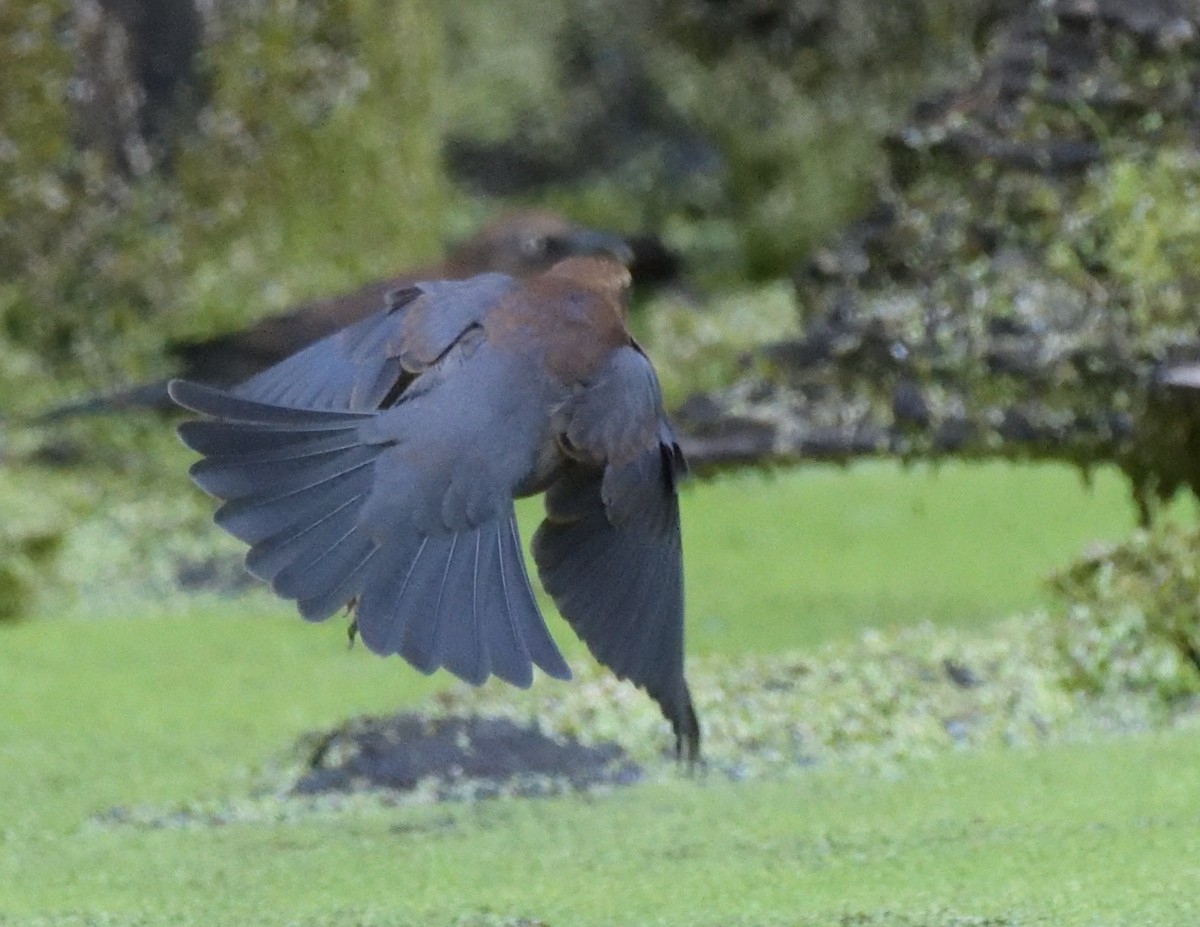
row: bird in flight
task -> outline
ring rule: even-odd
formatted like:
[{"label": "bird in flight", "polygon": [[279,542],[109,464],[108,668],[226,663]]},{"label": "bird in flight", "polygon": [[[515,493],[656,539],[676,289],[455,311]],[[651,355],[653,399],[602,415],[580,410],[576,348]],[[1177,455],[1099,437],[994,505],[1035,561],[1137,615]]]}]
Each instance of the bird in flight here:
[{"label": "bird in flight", "polygon": [[687,467],[664,412],[654,369],[625,326],[629,271],[612,258],[572,257],[523,282],[504,273],[418,283],[392,293],[386,308],[308,347],[229,391],[177,379],[169,385],[174,402],[205,417],[179,426],[182,441],[204,457],[190,468],[195,483],[221,501],[215,522],[249,546],[245,565],[313,622],[326,619],[347,605],[353,610],[353,629],[376,654],[398,654],[426,674],[442,668],[475,685],[494,675],[523,688],[531,683],[533,665],[562,680],[571,673],[543,621],[526,574],[513,506],[513,499],[544,492],[546,515],[531,543],[539,578],[563,616],[602,665],[648,691],[672,726],[678,755],[693,763],[699,756],[700,729],[684,671],[683,570],[677,487]]}]

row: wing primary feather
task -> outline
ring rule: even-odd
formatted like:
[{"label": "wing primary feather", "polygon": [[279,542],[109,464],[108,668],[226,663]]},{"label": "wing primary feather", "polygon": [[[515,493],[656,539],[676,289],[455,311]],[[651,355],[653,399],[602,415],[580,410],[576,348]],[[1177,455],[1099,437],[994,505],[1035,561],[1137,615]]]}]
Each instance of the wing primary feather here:
[{"label": "wing primary feather", "polygon": [[[608,519],[600,471],[571,472],[547,492],[547,515],[534,538],[533,551],[545,586],[562,613],[598,660],[617,674],[643,688],[658,703],[675,731],[679,748],[693,762],[699,749],[699,731],[684,675],[682,640],[682,579],[678,532],[678,504],[667,485],[656,499],[658,510],[646,513],[651,522],[614,525]],[[623,577],[621,589],[614,589],[613,577]]]},{"label": "wing primary feather", "polygon": [[324,620],[361,594],[366,572],[378,555],[379,547],[375,545],[362,560],[336,584],[309,598],[297,600],[297,606],[301,615],[308,621],[319,621]]},{"label": "wing primary feather", "polygon": [[508,638],[493,646],[493,667],[500,660],[500,668],[495,672],[507,681],[522,688],[527,688],[532,682],[531,657],[519,624],[514,614],[504,556],[504,540],[501,529],[498,525],[495,537],[495,550],[498,579],[505,623],[499,630],[507,630]]},{"label": "wing primary feather", "polygon": [[333,430],[345,428],[348,422],[370,418],[373,413],[313,410],[268,404],[249,399],[239,398],[221,390],[182,380],[172,380],[168,388],[171,398],[180,406],[221,420],[266,426],[277,425],[289,428],[304,428],[310,430]]},{"label": "wing primary feather", "polygon": [[280,570],[271,581],[271,587],[285,599],[311,599],[330,586],[334,586],[370,552],[372,543],[364,532],[352,527],[326,549],[306,551],[306,556],[289,563],[286,569]]},{"label": "wing primary feather", "polygon": [[205,458],[195,463],[189,471],[192,480],[209,494],[225,500],[255,496],[265,501],[328,481],[352,470],[373,463],[379,453],[380,447],[358,443],[346,449],[326,451],[306,457],[292,458],[256,463],[248,463],[220,458]]},{"label": "wing primary feather", "polygon": [[253,545],[279,532],[307,520],[311,520],[335,505],[337,499],[367,492],[371,489],[372,473],[366,464],[323,482],[274,497],[250,496],[227,501],[216,511],[215,519],[216,523],[242,541]]},{"label": "wing primary feather", "polygon": [[[388,631],[382,653],[403,653],[402,648],[407,636],[408,626],[421,617],[411,613],[405,616],[405,620],[401,622],[393,622]],[[422,557],[429,544],[429,537],[423,537],[410,563],[403,582],[397,593],[395,607],[397,615],[403,607],[403,600]]]},{"label": "wing primary feather", "polygon": [[568,681],[571,677],[571,671],[545,625],[533,596],[521,549],[515,518],[510,516],[506,535],[509,542],[510,561],[514,561],[517,582],[510,583],[510,587],[515,587],[518,599],[526,615],[523,638],[531,658],[545,672],[553,678]]},{"label": "wing primary feather", "polygon": [[[261,492],[255,488],[247,492],[212,493],[228,503],[241,503],[248,508],[297,501],[297,497],[318,489],[328,492],[348,481],[373,463],[377,454],[356,455],[337,461],[329,461],[327,466],[314,466],[289,475],[275,483],[266,480]],[[242,484],[235,484],[232,479],[227,483],[220,483],[220,488],[231,487],[235,489]]]},{"label": "wing primary feather", "polygon": [[355,614],[359,632],[368,649],[382,655],[397,653],[398,642],[403,639],[404,627],[410,617],[409,610],[403,607],[402,596],[410,575],[413,562],[421,553],[424,540],[410,533],[389,535],[379,546],[379,554],[374,568],[364,581],[362,593],[357,602]]},{"label": "wing primary feather", "polygon": [[300,555],[303,548],[320,545],[316,532],[332,533],[341,531],[356,523],[360,502],[366,495],[361,493],[353,495],[312,522],[293,525],[252,546],[246,555],[246,568],[252,575],[269,582],[283,569]]},{"label": "wing primary feather", "polygon": [[423,622],[411,625],[406,641],[412,649],[404,655],[422,672],[431,673],[441,665],[441,654],[446,650],[448,634],[452,631],[453,616],[444,616],[443,608],[448,582],[458,545],[459,534],[452,534],[449,540],[449,551],[447,552],[434,606]]},{"label": "wing primary feather", "polygon": [[451,549],[447,556],[447,565],[437,607],[437,632],[435,652],[439,663],[454,675],[472,684],[481,684],[490,673],[490,664],[481,652],[480,645],[477,585],[479,572],[479,544],[481,527],[452,535]]},{"label": "wing primary feather", "polygon": [[260,425],[205,419],[183,422],[176,430],[185,446],[208,457],[238,459],[249,463],[278,457],[292,457],[325,450],[336,450],[357,442],[358,421],[351,423],[340,429],[314,431],[284,427],[268,427]]},{"label": "wing primary feather", "polygon": [[483,643],[481,628],[479,592],[480,592],[480,576],[481,528],[474,531],[475,538],[471,590],[471,626],[472,646],[474,658],[473,676],[481,683],[490,675],[490,661]]}]

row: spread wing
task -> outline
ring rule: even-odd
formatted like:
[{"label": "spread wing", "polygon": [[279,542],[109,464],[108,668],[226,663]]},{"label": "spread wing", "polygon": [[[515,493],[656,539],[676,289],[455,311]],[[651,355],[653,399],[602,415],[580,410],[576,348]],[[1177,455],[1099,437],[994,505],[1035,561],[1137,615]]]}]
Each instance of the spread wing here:
[{"label": "spread wing", "polygon": [[469,328],[479,324],[488,311],[517,285],[515,279],[502,274],[486,274],[463,281],[442,281],[417,284],[390,294],[386,308],[304,349],[246,381],[231,392],[241,397],[275,405],[336,411],[373,411],[407,387],[416,374],[433,365]]},{"label": "spread wing", "polygon": [[616,350],[608,366],[567,411],[566,443],[576,458],[546,492],[546,515],[533,540],[533,553],[543,585],[554,599],[560,611],[601,663],[643,688],[658,702],[677,735],[677,748],[693,760],[698,755],[700,732],[684,672],[682,559],[677,484],[685,471],[682,454],[664,417],[658,385],[648,361],[633,347]]},{"label": "spread wing", "polygon": [[[420,313],[374,320],[377,328],[342,332],[253,379],[235,394],[177,380],[170,385],[173,400],[209,418],[180,426],[182,440],[204,456],[190,471],[197,484],[223,501],[215,521],[250,546],[246,566],[311,620],[322,620],[353,601],[358,630],[369,649],[382,654],[398,653],[424,673],[442,667],[475,684],[493,674],[522,687],[531,682],[533,664],[562,679],[570,673],[545,627],[526,577],[512,506],[513,491],[529,474],[542,432],[545,401],[508,361],[481,341],[476,321],[487,308],[461,313],[456,334],[449,320]],[[300,394],[285,375],[305,378],[307,369],[298,362],[304,356],[326,364],[316,372],[324,388],[306,408],[282,403]],[[384,410],[377,406],[396,389],[381,374],[392,370],[408,384]],[[427,291],[404,310],[420,310]],[[463,295],[456,285],[444,284],[455,299]]]}]

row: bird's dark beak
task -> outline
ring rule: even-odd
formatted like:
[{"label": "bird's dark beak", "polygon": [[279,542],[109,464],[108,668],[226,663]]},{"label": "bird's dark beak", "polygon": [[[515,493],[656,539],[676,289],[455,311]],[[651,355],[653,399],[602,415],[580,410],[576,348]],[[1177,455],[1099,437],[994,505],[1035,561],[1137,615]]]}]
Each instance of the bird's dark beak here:
[{"label": "bird's dark beak", "polygon": [[633,249],[625,237],[614,233],[589,229],[581,229],[570,234],[567,239],[570,253],[574,255],[594,255],[611,257],[627,267],[631,265],[634,259]]}]

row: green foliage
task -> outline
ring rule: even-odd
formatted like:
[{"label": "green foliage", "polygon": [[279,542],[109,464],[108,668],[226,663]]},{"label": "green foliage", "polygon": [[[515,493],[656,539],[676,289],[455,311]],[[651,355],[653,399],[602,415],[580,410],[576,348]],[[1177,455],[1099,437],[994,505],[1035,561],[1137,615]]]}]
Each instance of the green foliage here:
[{"label": "green foliage", "polygon": [[17,530],[8,524],[0,524],[0,622],[17,618],[27,613],[40,585],[54,577],[53,560],[61,545],[61,535],[51,530],[42,532]]},{"label": "green foliage", "polygon": [[61,555],[67,536],[65,525],[69,524],[75,511],[86,506],[86,492],[47,493],[44,483],[21,471],[8,469],[4,457],[0,454],[0,510],[4,513],[0,521],[0,623],[38,614],[62,583]]},{"label": "green foliage", "polygon": [[1168,701],[1200,693],[1200,529],[1162,520],[1153,530],[1136,532],[1129,540],[1089,555],[1055,576],[1053,585],[1066,601],[1058,617],[1056,636],[1070,682],[1091,692],[1108,693],[1129,690],[1151,692]]},{"label": "green foliage", "polygon": [[746,370],[758,348],[796,334],[796,319],[792,286],[784,281],[752,289],[728,291],[707,301],[703,307],[683,302],[673,294],[652,298],[634,316],[632,323],[636,334],[653,359],[667,407],[676,408],[690,395],[727,386]]},{"label": "green foliage", "polygon": [[1156,501],[1183,487],[1200,485],[1189,443],[1196,407],[1155,387],[1159,363],[1188,355],[1196,340],[1195,306],[1200,293],[1200,166],[1194,151],[1198,59],[1191,46],[1192,22],[1141,13],[1137,3],[1069,9],[1055,3],[1015,6],[988,33],[976,73],[966,69],[944,94],[929,96],[888,141],[889,172],[880,185],[878,208],[822,249],[801,279],[797,293],[819,363],[797,356],[769,372],[770,391],[750,377],[715,400],[731,416],[748,415],[774,430],[783,449],[798,445],[788,437],[836,421],[859,434],[886,435],[890,451],[915,458],[951,453],[958,457],[1072,460],[1084,470],[1102,461],[1118,462],[1129,476],[1135,500],[1148,519]]},{"label": "green foliage", "polygon": [[222,6],[211,20],[201,68],[210,97],[170,163],[133,180],[97,150],[76,147],[68,89],[74,67],[69,5],[23,1],[0,5],[0,57],[6,64],[0,99],[0,264],[6,284],[0,294],[0,355],[17,363],[0,365],[0,395],[33,409],[72,384],[102,384],[158,372],[165,339],[231,325],[311,294],[328,291],[433,251],[439,241],[445,194],[438,154],[436,106],[441,48],[440,17],[427,0],[387,4],[350,0],[332,4],[275,0]]},{"label": "green foliage", "polygon": [[[898,7],[859,1],[791,0],[754,4],[752,10],[707,3],[580,0],[555,5],[533,0],[502,4],[473,0],[450,6],[447,14],[453,46],[448,69],[457,92],[445,107],[450,135],[494,144],[519,137],[531,160],[569,165],[567,189],[554,192],[555,200],[588,221],[647,225],[662,230],[688,254],[693,274],[716,283],[782,277],[831,230],[860,212],[882,155],[877,143],[946,65],[965,54],[972,27],[987,3],[927,0]],[[603,138],[609,158],[576,150],[580,139]]]},{"label": "green foliage", "polygon": [[[103,358],[114,335],[128,334],[155,304],[170,304],[168,287],[179,268],[179,254],[160,224],[170,205],[154,182],[137,191],[124,182],[99,157],[72,148],[69,84],[73,65],[70,45],[64,42],[59,25],[71,15],[67,3],[13,2],[0,5],[0,56],[5,62],[5,79],[0,85],[0,275],[7,282],[0,296],[0,357],[29,352],[47,362],[67,360],[99,378],[112,371]],[[0,392],[26,399],[28,364],[0,364]]]},{"label": "green foliage", "polygon": [[905,97],[905,79],[894,73],[897,86],[841,74],[850,81],[861,80],[859,104],[851,113],[841,95],[846,88],[807,84],[778,63],[764,60],[754,46],[746,44],[716,63],[699,60],[686,50],[669,46],[655,51],[666,94],[696,126],[714,140],[725,168],[718,187],[688,189],[692,208],[705,218],[693,229],[699,272],[711,274],[714,267],[733,279],[766,279],[787,275],[812,248],[866,207],[871,178],[882,162],[878,144],[898,108],[894,99]]},{"label": "green foliage", "polygon": [[1149,333],[1158,325],[1190,329],[1194,326],[1194,306],[1200,294],[1200,156],[1189,146],[1157,148],[1142,155],[1116,158],[1102,170],[1094,172],[1079,199],[1072,227],[1077,230],[1081,261],[1106,268],[1113,281],[1125,292],[1128,317],[1136,329]]},{"label": "green foliage", "polygon": [[713,138],[728,166],[722,213],[732,218],[739,237],[739,273],[759,278],[785,275],[833,230],[859,215],[869,204],[872,183],[883,164],[880,140],[897,126],[919,95],[970,53],[970,37],[988,4],[947,0],[920,0],[899,6],[847,0],[780,0],[737,6],[679,0],[660,4],[666,19],[649,60],[667,96],[692,123]]},{"label": "green foliage", "polygon": [[426,0],[385,3],[351,0],[328,3],[265,0],[230,7],[221,38],[203,53],[213,97],[200,122],[201,131],[183,150],[176,170],[196,248],[187,294],[206,314],[210,326],[222,327],[311,295],[346,286],[437,251],[447,194],[442,182],[436,109],[442,52],[440,16]]},{"label": "green foliage", "polygon": [[[52,207],[58,199],[48,179],[34,173],[37,169],[62,157],[68,146],[66,101],[67,93],[66,75],[71,63],[69,47],[56,40],[55,33],[61,18],[69,12],[69,4],[63,0],[46,0],[42,2],[13,2],[0,4],[0,37],[4,41],[5,61],[5,79],[0,88],[0,139],[0,162],[5,165],[6,194],[38,190],[40,180],[43,200]],[[5,211],[0,216],[9,221],[12,217]]]}]

